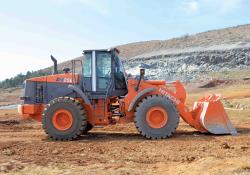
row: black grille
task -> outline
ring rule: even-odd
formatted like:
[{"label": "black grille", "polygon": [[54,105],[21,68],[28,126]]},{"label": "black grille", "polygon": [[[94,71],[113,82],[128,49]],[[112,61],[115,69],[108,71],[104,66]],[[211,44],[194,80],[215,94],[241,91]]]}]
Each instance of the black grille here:
[{"label": "black grille", "polygon": [[36,100],[35,98],[36,103],[43,103],[44,93],[44,89],[43,84],[38,84],[40,83],[36,84]]}]

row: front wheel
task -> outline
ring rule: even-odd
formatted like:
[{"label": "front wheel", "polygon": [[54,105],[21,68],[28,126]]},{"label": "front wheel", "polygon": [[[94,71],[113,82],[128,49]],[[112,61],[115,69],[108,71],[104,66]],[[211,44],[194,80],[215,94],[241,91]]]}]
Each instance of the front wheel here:
[{"label": "front wheel", "polygon": [[174,103],[168,98],[164,96],[153,95],[145,98],[140,102],[136,108],[134,122],[137,129],[140,133],[143,136],[149,139],[161,139],[169,137],[174,133],[179,123],[179,114],[177,109]]}]

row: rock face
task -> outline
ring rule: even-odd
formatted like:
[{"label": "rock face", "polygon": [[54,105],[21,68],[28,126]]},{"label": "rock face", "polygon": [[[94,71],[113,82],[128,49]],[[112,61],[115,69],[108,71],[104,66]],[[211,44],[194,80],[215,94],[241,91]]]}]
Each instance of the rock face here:
[{"label": "rock face", "polygon": [[206,78],[206,75],[211,72],[216,72],[233,70],[244,69],[250,68],[250,47],[246,48],[240,48],[221,50],[211,50],[187,52],[166,54],[162,54],[153,56],[137,56],[139,57],[124,60],[125,69],[128,74],[137,75],[139,74],[139,68],[146,68],[146,76],[151,79],[162,79],[170,81],[177,80],[186,81],[190,81],[194,80],[198,78]]}]

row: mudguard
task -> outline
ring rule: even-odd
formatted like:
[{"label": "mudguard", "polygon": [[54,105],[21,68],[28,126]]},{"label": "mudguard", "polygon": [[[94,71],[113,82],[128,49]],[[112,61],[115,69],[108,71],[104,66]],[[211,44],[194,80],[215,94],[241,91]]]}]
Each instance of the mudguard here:
[{"label": "mudguard", "polygon": [[83,99],[86,104],[91,105],[91,104],[89,100],[82,90],[77,86],[75,85],[71,85],[71,84],[67,87],[70,89],[74,91]]},{"label": "mudguard", "polygon": [[145,89],[138,93],[132,101],[129,106],[128,111],[129,112],[133,109],[136,103],[140,98],[141,100],[141,97],[150,92],[156,91],[156,88],[148,88],[146,89]]}]

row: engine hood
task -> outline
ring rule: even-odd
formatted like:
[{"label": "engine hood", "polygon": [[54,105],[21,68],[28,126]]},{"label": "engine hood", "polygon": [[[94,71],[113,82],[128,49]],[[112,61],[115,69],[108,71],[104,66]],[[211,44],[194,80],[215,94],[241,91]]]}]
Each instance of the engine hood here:
[{"label": "engine hood", "polygon": [[27,81],[38,82],[56,83],[64,83],[68,84],[75,83],[77,84],[79,81],[79,76],[80,75],[76,74],[74,76],[70,73],[66,73],[68,74],[60,74],[44,76],[38,77],[27,79]]}]

